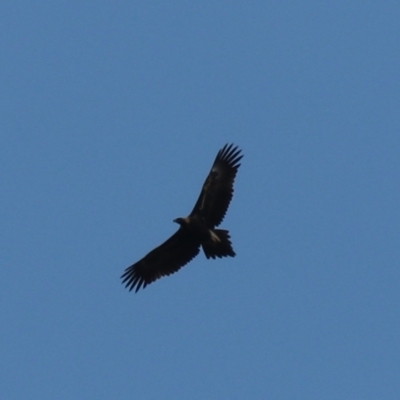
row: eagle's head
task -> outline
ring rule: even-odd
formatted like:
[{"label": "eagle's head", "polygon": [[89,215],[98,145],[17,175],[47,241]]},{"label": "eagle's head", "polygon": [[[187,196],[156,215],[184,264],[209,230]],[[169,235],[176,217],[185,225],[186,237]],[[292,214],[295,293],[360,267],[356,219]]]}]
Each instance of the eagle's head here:
[{"label": "eagle's head", "polygon": [[175,219],[172,221],[182,226],[187,225],[189,223],[188,218],[182,218],[180,217]]}]

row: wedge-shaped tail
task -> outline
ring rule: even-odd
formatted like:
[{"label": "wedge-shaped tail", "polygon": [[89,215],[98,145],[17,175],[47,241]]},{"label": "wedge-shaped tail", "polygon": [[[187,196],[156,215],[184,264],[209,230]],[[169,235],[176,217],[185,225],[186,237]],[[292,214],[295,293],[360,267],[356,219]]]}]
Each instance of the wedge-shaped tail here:
[{"label": "wedge-shaped tail", "polygon": [[234,257],[235,255],[230,238],[229,232],[227,230],[219,229],[215,229],[211,231],[211,238],[206,242],[202,244],[203,250],[207,259],[212,258],[214,259],[218,257],[219,258],[230,256],[230,257]]}]

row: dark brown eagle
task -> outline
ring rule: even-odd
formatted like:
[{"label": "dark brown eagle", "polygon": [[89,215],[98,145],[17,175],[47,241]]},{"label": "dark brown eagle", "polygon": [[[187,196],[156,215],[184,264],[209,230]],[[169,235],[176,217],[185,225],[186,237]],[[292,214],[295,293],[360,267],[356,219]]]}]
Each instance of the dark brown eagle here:
[{"label": "dark brown eagle", "polygon": [[178,231],[162,244],[150,252],[143,258],[126,269],[121,277],[122,281],[129,290],[135,289],[136,292],[141,288],[164,276],[173,274],[190,261],[199,253],[201,246],[207,259],[235,256],[228,231],[221,229],[215,229],[223,220],[233,195],[233,186],[236,174],[240,165],[239,162],[243,156],[237,146],[226,144],[218,153],[207,178],[203,186],[199,197],[191,213],[185,218],[177,218],[173,221],[180,225]]}]

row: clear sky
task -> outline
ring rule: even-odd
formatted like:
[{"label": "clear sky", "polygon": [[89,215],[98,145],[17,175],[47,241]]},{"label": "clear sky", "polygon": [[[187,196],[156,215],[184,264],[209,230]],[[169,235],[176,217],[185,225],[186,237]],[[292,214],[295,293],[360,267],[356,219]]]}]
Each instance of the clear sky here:
[{"label": "clear sky", "polygon": [[[1,163],[0,398],[5,400],[46,399],[400,399],[400,1],[254,1],[250,2],[186,1],[16,1],[0,3],[0,159]],[[218,150],[227,142],[239,145],[245,154],[236,181],[235,196],[222,226],[230,230],[237,258],[209,261],[202,254],[175,275],[157,281],[136,294],[125,290],[119,279],[123,271],[178,229],[172,219],[189,214]]]}]

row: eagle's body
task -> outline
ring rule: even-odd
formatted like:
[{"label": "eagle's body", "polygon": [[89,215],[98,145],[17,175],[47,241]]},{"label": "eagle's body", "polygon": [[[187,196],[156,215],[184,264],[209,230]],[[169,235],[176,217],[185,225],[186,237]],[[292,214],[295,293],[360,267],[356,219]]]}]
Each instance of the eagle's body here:
[{"label": "eagle's body", "polygon": [[228,231],[221,229],[215,229],[222,221],[228,208],[233,195],[233,184],[239,166],[239,162],[243,156],[238,148],[231,145],[225,145],[218,153],[211,170],[204,184],[200,195],[191,213],[185,218],[177,218],[173,221],[181,225],[177,232],[161,245],[150,252],[145,257],[126,269],[121,278],[130,291],[135,288],[136,293],[141,287],[145,287],[160,277],[174,273],[194,258],[202,248],[207,258],[235,256]]},{"label": "eagle's body", "polygon": [[229,240],[229,235],[228,231],[220,229],[214,229],[208,225],[204,218],[195,215],[184,218],[178,218],[173,221],[181,225],[182,232],[200,245],[202,248],[207,258],[230,256],[234,257],[235,255]]}]

